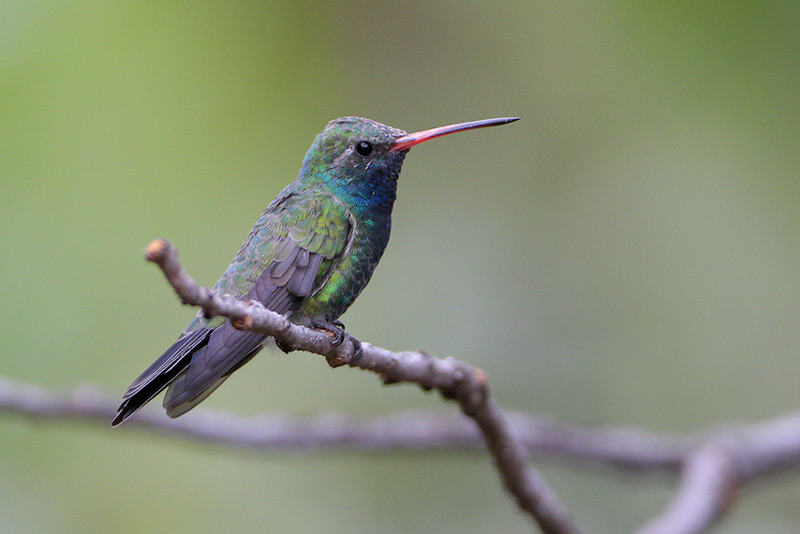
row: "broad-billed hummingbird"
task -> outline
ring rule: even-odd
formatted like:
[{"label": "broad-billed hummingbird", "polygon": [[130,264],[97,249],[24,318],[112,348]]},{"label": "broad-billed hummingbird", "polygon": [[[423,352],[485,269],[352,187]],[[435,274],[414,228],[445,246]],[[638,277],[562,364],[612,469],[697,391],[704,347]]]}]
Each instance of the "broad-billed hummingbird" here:
[{"label": "broad-billed hummingbird", "polygon": [[[341,343],[346,335],[338,319],[366,286],[389,241],[392,208],[396,197],[397,182],[405,156],[411,147],[428,140],[455,132],[510,123],[519,118],[498,118],[455,124],[408,134],[404,131],[360,117],[343,117],[330,122],[316,138],[307,153],[297,179],[286,187],[269,205],[254,225],[233,261],[214,287],[217,292],[231,295],[242,300],[253,300],[299,324],[323,329],[335,334],[335,342]],[[223,318],[206,318],[201,311],[172,345],[129,386],[111,426],[122,423],[164,389],[168,387],[163,403],[169,417],[178,417],[200,403],[262,348],[268,336],[260,333],[238,330]]]}]

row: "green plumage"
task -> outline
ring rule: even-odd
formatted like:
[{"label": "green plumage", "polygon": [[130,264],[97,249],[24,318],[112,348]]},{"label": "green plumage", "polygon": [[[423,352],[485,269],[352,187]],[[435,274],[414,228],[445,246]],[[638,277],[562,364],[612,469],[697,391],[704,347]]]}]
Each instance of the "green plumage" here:
[{"label": "green plumage", "polygon": [[[317,137],[307,153],[298,177],[275,198],[256,222],[231,264],[213,288],[219,292],[245,300],[254,300],[300,324],[328,329],[343,334],[336,322],[367,284],[388,242],[397,181],[405,155],[411,146],[430,138],[465,129],[506,123],[511,119],[493,119],[410,134],[364,118],[346,117],[332,121]],[[168,388],[163,404],[171,417],[177,417],[194,407],[211,393],[232,373],[256,354],[268,337],[262,334],[237,330],[222,318],[207,319],[200,312],[175,343],[131,384],[112,424],[117,426],[161,391]]]}]

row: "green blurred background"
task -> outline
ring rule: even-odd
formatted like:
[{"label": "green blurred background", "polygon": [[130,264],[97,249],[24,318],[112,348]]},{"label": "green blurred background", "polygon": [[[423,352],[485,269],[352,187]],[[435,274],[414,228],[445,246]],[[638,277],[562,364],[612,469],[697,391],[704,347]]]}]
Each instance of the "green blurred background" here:
[{"label": "green blurred background", "polygon": [[[171,342],[195,312],[180,305],[156,268],[142,261],[143,248],[152,238],[167,237],[180,248],[185,267],[202,283],[213,284],[268,201],[295,176],[309,143],[332,117],[360,114],[410,131],[490,116],[520,115],[519,124],[440,139],[412,150],[401,178],[392,241],[370,286],[343,319],[354,336],[394,350],[424,348],[439,356],[453,355],[486,370],[503,407],[594,424],[628,424],[669,431],[695,431],[720,422],[754,421],[796,409],[800,376],[800,97],[800,10],[794,2],[572,2],[92,2],[0,2],[0,306],[2,375],[55,388],[91,382],[116,395]],[[501,488],[488,459],[482,454],[320,455],[256,455],[104,426],[40,423],[0,415],[0,530],[13,533],[276,532],[522,532],[531,528]],[[343,412],[368,415],[409,408],[456,409],[412,386],[385,388],[371,374],[329,369],[319,357],[271,352],[261,354],[203,405],[241,414]],[[543,472],[588,532],[627,532],[659,510],[671,494],[672,478],[626,475],[538,459]],[[787,475],[747,491],[734,515],[717,531],[728,534],[797,532],[800,480]]]}]

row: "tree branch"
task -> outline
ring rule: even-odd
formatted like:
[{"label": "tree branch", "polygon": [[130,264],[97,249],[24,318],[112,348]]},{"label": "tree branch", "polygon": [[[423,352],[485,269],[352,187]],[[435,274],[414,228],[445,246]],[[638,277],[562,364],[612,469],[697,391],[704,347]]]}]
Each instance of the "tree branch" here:
[{"label": "tree branch", "polygon": [[[740,489],[750,482],[800,465],[800,414],[792,414],[752,425],[732,426],[715,431],[680,436],[656,433],[634,428],[592,428],[519,413],[510,413],[507,418],[513,432],[529,452],[647,473],[657,471],[682,473],[682,480],[675,497],[662,513],[639,530],[639,534],[687,534],[704,532],[729,512]],[[144,409],[117,431],[141,430],[156,431],[162,436],[176,436],[203,442],[252,450],[293,453],[338,450],[384,453],[394,451],[483,450],[481,436],[474,426],[446,414],[414,411],[359,418],[333,413],[307,417],[276,415],[245,418],[204,409],[174,420],[155,409]],[[59,421],[84,421],[106,425],[115,413],[116,399],[89,384],[69,391],[54,392],[42,387],[0,377],[0,412]]]},{"label": "tree branch", "polygon": [[[548,454],[631,470],[681,472],[681,481],[675,496],[663,512],[639,530],[639,534],[694,534],[706,531],[729,512],[740,489],[749,482],[800,465],[800,414],[793,414],[752,425],[731,426],[693,435],[669,435],[633,428],[590,428],[517,413],[505,415],[490,396],[486,374],[452,358],[441,360],[422,352],[395,353],[363,343],[363,355],[354,361],[352,340],[334,347],[331,334],[298,326],[259,305],[240,302],[197,285],[180,266],[176,252],[166,241],[158,240],[148,245],[147,258],[159,264],[184,303],[200,306],[207,314],[228,316],[237,326],[273,334],[283,348],[307,350],[325,356],[331,366],[348,365],[377,372],[386,384],[414,381],[427,390],[436,389],[446,398],[455,400],[475,425],[444,414],[408,411],[368,418],[356,418],[334,413],[302,418],[282,415],[241,418],[204,409],[173,421],[157,410],[144,410],[126,424],[126,428],[152,430],[165,434],[253,450],[306,451],[340,449],[382,452],[398,450],[481,449],[482,443],[488,448],[506,486],[523,509],[533,517],[545,533],[578,533],[565,509],[528,462],[528,453]],[[90,385],[59,393],[0,377],[0,411],[37,418],[96,421],[107,424],[114,414],[115,400]]]},{"label": "tree branch", "polygon": [[800,465],[800,414],[792,414],[758,424],[723,430],[709,436],[686,455],[682,468],[682,480],[676,496],[664,511],[641,529],[638,534],[696,534],[705,531],[721,519],[733,505],[740,489],[748,482]]},{"label": "tree branch", "polygon": [[226,295],[218,295],[209,289],[196,284],[179,263],[177,250],[164,239],[151,241],[146,250],[146,258],[159,266],[184,304],[199,306],[207,316],[225,316],[237,328],[265,333],[275,338],[277,344],[285,351],[302,350],[325,356],[331,367],[346,365],[376,372],[386,384],[405,382],[417,383],[425,390],[437,389],[445,398],[456,401],[463,412],[476,423],[499,472],[504,485],[514,497],[521,509],[529,514],[546,534],[571,534],[579,532],[565,507],[529,462],[527,451],[512,432],[503,412],[491,398],[486,373],[452,358],[438,359],[424,352],[408,352],[396,353],[364,343],[360,345],[363,351],[356,359],[356,344],[349,336],[338,346],[333,345],[331,333],[311,329],[291,323],[286,317],[271,311],[254,302],[244,303]]},{"label": "tree branch", "polygon": [[[381,453],[400,451],[430,452],[448,450],[485,451],[479,431],[465,420],[443,413],[418,410],[410,410],[368,417],[356,417],[334,412],[310,416],[297,416],[280,414],[243,417],[204,408],[177,419],[169,419],[161,410],[145,408],[116,432],[132,430],[158,431],[159,435],[180,437],[213,444],[257,451],[286,452],[292,453],[339,450]],[[697,438],[673,436],[629,428],[592,428],[560,422],[547,418],[512,412],[507,416],[514,433],[530,453],[557,457],[646,472],[654,470],[678,471],[684,458]],[[52,391],[43,387],[0,377],[0,412],[33,418],[106,424],[115,415],[118,399],[87,383],[71,390]]]}]

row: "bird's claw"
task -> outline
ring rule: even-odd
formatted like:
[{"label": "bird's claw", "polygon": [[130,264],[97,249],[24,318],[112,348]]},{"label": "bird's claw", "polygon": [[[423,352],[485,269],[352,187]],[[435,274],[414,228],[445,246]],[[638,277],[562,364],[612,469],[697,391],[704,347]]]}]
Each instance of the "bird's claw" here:
[{"label": "bird's claw", "polygon": [[336,321],[312,321],[312,327],[316,329],[326,331],[334,336],[332,343],[334,346],[338,346],[342,344],[346,336],[345,327],[341,321],[336,320]]},{"label": "bird's claw", "polygon": [[354,349],[351,359],[352,362],[355,362],[359,360],[363,354],[363,348],[361,343],[358,339],[353,337],[348,334],[350,340],[353,345]]},{"label": "bird's claw", "polygon": [[331,322],[323,321],[315,321],[311,324],[313,328],[331,333],[334,337],[332,345],[337,347],[343,344],[346,338],[350,340],[353,346],[353,354],[351,358],[352,361],[357,361],[363,354],[363,349],[360,340],[347,333],[345,330],[345,325],[340,321],[336,320]]}]

